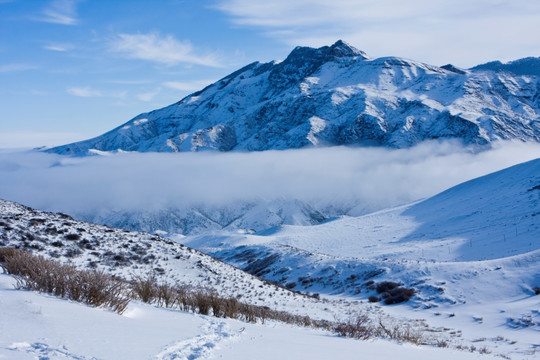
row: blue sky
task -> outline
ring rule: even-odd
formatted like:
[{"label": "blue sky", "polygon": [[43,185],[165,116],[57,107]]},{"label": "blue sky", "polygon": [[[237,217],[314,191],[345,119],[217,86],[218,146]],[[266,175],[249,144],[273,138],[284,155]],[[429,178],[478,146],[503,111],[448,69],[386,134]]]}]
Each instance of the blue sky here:
[{"label": "blue sky", "polygon": [[0,148],[58,145],[99,135],[125,122],[140,113],[168,105],[251,62],[283,59],[296,45],[315,46],[330,45],[338,39],[343,39],[372,56],[400,56],[438,65],[451,63],[464,68],[495,59],[506,61],[529,56],[540,56],[540,2],[528,0],[456,0],[451,2],[440,0],[332,0],[275,0],[271,1],[225,0],[100,1],[96,0],[0,0]]}]

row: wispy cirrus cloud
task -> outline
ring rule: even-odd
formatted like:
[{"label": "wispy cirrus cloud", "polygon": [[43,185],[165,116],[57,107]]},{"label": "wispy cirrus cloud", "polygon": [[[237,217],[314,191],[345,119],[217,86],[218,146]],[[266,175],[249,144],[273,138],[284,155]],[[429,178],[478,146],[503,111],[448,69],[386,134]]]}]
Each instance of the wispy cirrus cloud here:
[{"label": "wispy cirrus cloud", "polygon": [[163,85],[169,88],[177,90],[186,91],[197,91],[202,89],[208,85],[213,83],[217,80],[214,79],[212,80],[207,80],[181,81],[175,81],[167,82],[163,83]]},{"label": "wispy cirrus cloud", "polygon": [[116,91],[108,90],[103,91],[91,87],[85,86],[74,86],[76,87],[71,87],[66,90],[67,93],[74,96],[86,98],[96,98],[100,97],[118,99],[124,99],[128,98],[128,90],[120,90]]},{"label": "wispy cirrus cloud", "polygon": [[446,0],[411,0],[406,2],[398,0],[375,1],[369,0],[336,0],[331,2],[324,0],[263,0],[259,1],[237,0],[219,0],[216,7],[228,15],[236,25],[258,29],[267,36],[281,40],[291,46],[301,45],[316,46],[328,45],[339,39],[346,40],[373,56],[397,55],[441,65],[452,61],[459,66],[466,67],[490,60],[509,60],[529,56],[536,56],[539,50],[537,36],[540,19],[540,3],[527,0],[455,0],[449,8]]},{"label": "wispy cirrus cloud", "polygon": [[81,0],[52,0],[49,4],[42,12],[41,16],[37,19],[41,21],[64,25],[77,25],[79,22],[77,12],[77,5]]},{"label": "wispy cirrus cloud", "polygon": [[61,52],[65,52],[71,50],[73,47],[73,45],[69,44],[55,43],[51,43],[42,47],[47,50]]},{"label": "wispy cirrus cloud", "polygon": [[13,64],[8,64],[0,65],[0,73],[8,73],[24,71],[33,70],[38,69],[38,66],[30,64],[22,63],[11,63]]},{"label": "wispy cirrus cloud", "polygon": [[146,34],[119,34],[110,41],[110,50],[120,54],[128,58],[150,61],[170,66],[182,64],[200,65],[212,67],[220,67],[222,66],[214,54],[205,54],[199,53],[189,41],[180,41],[171,35],[163,35],[155,32]]},{"label": "wispy cirrus cloud", "polygon": [[93,97],[99,97],[103,96],[102,92],[98,90],[90,88],[91,87],[71,87],[66,90],[69,94],[80,97],[84,97],[88,98]]},{"label": "wispy cirrus cloud", "polygon": [[155,90],[143,93],[137,95],[137,98],[141,101],[147,102],[151,101],[161,92],[161,88],[160,88],[155,89]]}]

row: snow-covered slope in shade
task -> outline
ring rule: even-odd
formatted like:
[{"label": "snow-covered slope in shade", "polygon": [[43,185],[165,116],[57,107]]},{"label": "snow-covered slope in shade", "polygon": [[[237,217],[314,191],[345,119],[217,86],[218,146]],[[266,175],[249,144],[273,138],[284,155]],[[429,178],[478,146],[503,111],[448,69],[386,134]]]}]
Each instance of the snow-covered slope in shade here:
[{"label": "snow-covered slope in shade", "polygon": [[461,70],[450,65],[439,67],[396,57],[373,58],[341,41],[320,48],[296,47],[283,62],[252,63],[200,91],[164,108],[141,114],[110,132],[92,139],[47,150],[61,154],[86,155],[101,151],[147,151],[168,152],[214,150],[220,151],[281,149],[335,145],[372,145],[402,148],[412,146],[428,139],[457,138],[468,144],[486,144],[499,139],[540,140],[540,89],[537,68],[537,59],[517,61],[514,66],[483,66],[469,70]]}]

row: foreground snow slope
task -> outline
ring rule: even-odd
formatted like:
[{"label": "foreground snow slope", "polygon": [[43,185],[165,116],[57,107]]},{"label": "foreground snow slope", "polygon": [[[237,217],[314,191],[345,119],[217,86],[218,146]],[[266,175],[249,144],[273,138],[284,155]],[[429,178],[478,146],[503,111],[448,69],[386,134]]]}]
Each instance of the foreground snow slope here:
[{"label": "foreground snow slope", "polygon": [[499,139],[540,140],[539,78],[540,58],[531,58],[521,64],[517,73],[513,67],[481,67],[465,71],[451,66],[439,67],[396,57],[370,58],[364,53],[339,40],[334,45],[318,48],[296,47],[283,62],[252,63],[209,86],[167,107],[141,114],[124,124],[96,138],[62,146],[49,150],[56,153],[82,156],[106,151],[175,152],[210,150],[222,151],[284,149],[333,145],[371,145],[402,148],[412,146],[428,139],[457,138],[468,144],[486,144]]},{"label": "foreground snow slope", "polygon": [[340,338],[325,332],[270,323],[265,325],[248,324],[237,321],[220,319],[163,309],[133,302],[123,315],[27,291],[14,290],[15,279],[0,273],[0,355],[0,359],[74,359],[82,360],[96,359],[127,360],[140,359],[206,359],[215,358],[236,360],[243,359],[273,360],[278,359],[356,359],[360,358],[383,359],[399,356],[403,360],[438,359],[442,360],[467,359],[491,359],[495,357],[447,349],[406,345],[385,341],[362,341]]}]

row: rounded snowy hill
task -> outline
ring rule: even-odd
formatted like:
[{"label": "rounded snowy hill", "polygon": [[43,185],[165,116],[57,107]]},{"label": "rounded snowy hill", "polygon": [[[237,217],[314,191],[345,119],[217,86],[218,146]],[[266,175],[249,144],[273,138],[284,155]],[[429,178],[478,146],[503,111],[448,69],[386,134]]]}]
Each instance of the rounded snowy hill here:
[{"label": "rounded snowy hill", "polygon": [[208,150],[227,151],[233,150],[254,151],[336,145],[371,145],[401,148],[411,146],[428,139],[457,138],[468,144],[485,144],[501,139],[540,140],[540,81],[534,69],[527,71],[527,66],[536,68],[537,61],[518,61],[519,70],[495,66],[482,66],[464,71],[451,65],[439,67],[396,57],[372,58],[342,41],[332,45],[319,48],[296,47],[283,62],[252,63],[209,86],[167,107],[142,114],[105,134],[92,139],[54,148],[48,151],[62,154],[86,155],[95,151],[141,151],[171,152]]},{"label": "rounded snowy hill", "polygon": [[357,217],[344,217],[315,226],[284,226],[260,235],[252,235],[254,243],[275,243],[292,246],[308,251],[342,257],[420,259],[438,261],[474,261],[496,259],[540,250],[538,238],[540,231],[540,159],[535,159],[461,184],[428,199],[416,203]]}]

